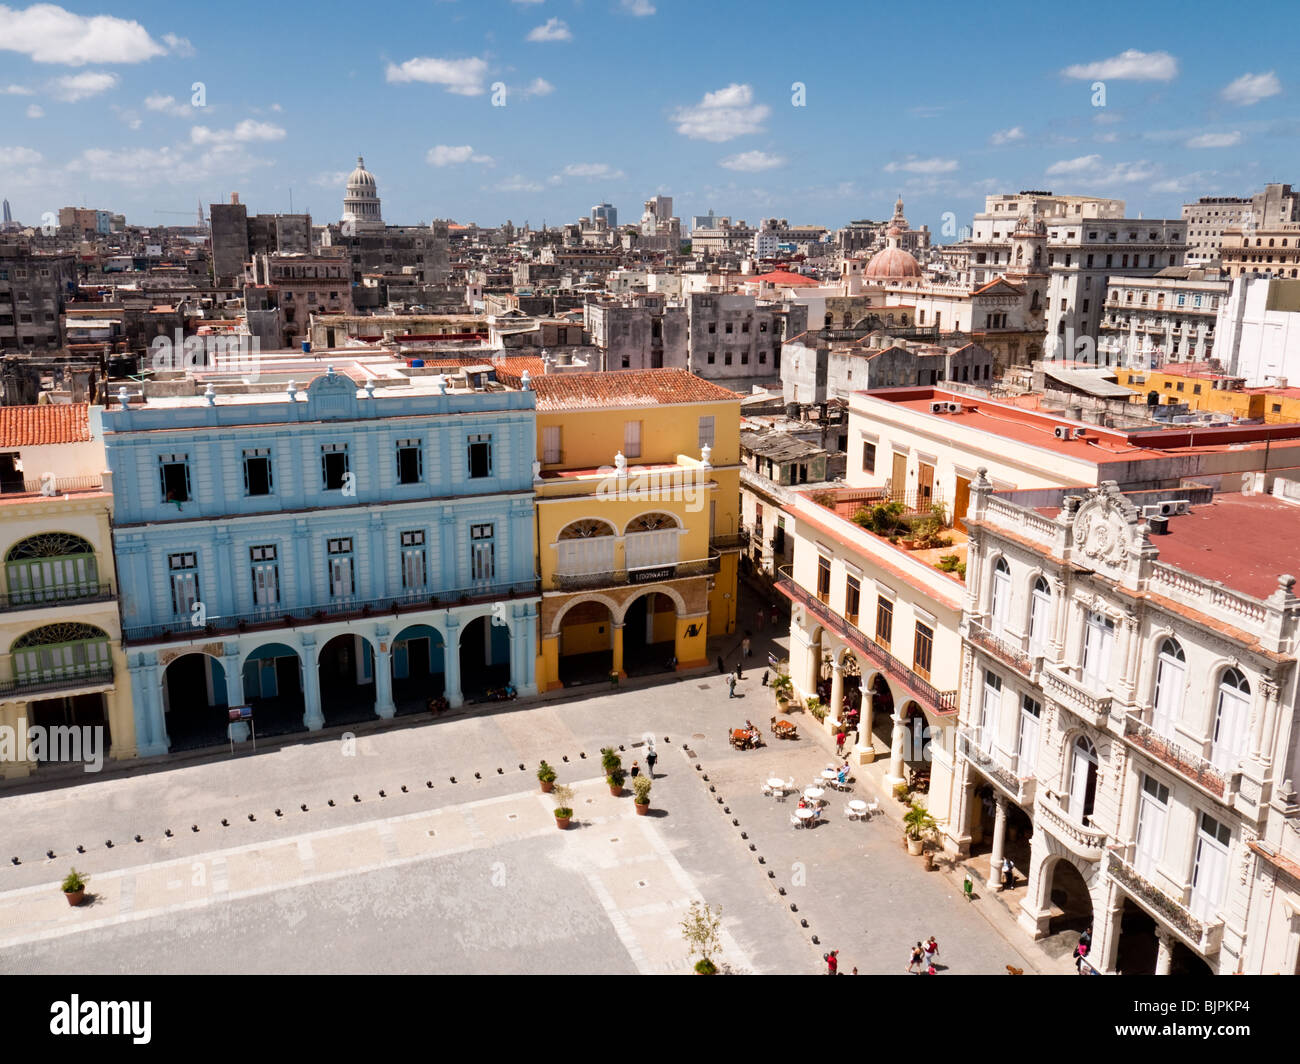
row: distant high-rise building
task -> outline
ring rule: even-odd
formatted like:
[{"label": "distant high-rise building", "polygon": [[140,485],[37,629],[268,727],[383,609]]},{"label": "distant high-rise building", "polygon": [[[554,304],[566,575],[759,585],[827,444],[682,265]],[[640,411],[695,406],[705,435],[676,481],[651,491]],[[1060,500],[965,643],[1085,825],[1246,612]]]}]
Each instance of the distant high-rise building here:
[{"label": "distant high-rise building", "polygon": [[607,228],[612,229],[617,228],[617,208],[607,203],[602,203],[591,207],[590,217],[592,224],[596,225],[602,219],[606,222]]},{"label": "distant high-rise building", "polygon": [[9,202],[6,197],[3,202],[3,222],[7,224],[12,222],[11,210]]}]

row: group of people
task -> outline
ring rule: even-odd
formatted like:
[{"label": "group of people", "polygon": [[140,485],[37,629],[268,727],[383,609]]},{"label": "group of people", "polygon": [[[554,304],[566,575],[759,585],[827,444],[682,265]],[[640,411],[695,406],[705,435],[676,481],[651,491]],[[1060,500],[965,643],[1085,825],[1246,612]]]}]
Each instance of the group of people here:
[{"label": "group of people", "polygon": [[819,802],[806,799],[807,798],[801,797],[798,804],[798,809],[811,809],[813,815],[809,819],[811,823],[816,823],[821,821],[822,815],[822,808]]},{"label": "group of people", "polygon": [[1089,925],[1080,936],[1074,952],[1074,957],[1077,971],[1083,975],[1082,963],[1089,953],[1092,939],[1091,928]]},{"label": "group of people", "polygon": [[924,943],[918,941],[911,951],[910,959],[906,971],[912,974],[937,974],[936,961],[940,950],[937,941],[933,935]]}]

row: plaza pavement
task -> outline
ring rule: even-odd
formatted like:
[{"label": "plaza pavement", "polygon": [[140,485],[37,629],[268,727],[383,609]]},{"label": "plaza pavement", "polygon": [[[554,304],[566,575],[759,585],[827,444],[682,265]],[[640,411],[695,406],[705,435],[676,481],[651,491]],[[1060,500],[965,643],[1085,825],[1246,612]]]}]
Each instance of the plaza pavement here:
[{"label": "plaza pavement", "polygon": [[[446,972],[669,973],[690,971],[678,924],[695,898],[723,907],[723,963],[738,973],[823,972],[822,953],[839,948],[842,973],[902,973],[911,943],[934,933],[941,945],[941,963],[949,972],[1062,971],[1070,966],[1030,944],[1001,907],[962,899],[956,879],[907,856],[893,810],[865,824],[842,820],[843,795],[831,797],[829,822],[807,832],[789,826],[793,801],[782,804],[760,794],[760,781],[775,774],[807,784],[827,762],[832,743],[808,716],[798,717],[804,738],[755,751],[733,751],[725,730],[749,716],[761,725],[772,713],[760,668],[748,671],[733,701],[718,673],[470,710],[442,719],[357,730],[353,741],[331,734],[303,737],[257,755],[217,756],[108,774],[79,786],[0,795],[0,972]],[[623,744],[625,766],[644,757],[643,736],[653,730],[659,755],[650,817],[635,817],[630,796],[612,798],[599,775],[599,747]],[[533,774],[543,756],[579,791],[575,827],[560,833]],[[72,863],[91,876],[89,904],[73,909],[56,886]],[[859,769],[859,796],[884,798],[870,765]],[[754,662],[764,660],[769,644],[756,637]]]}]

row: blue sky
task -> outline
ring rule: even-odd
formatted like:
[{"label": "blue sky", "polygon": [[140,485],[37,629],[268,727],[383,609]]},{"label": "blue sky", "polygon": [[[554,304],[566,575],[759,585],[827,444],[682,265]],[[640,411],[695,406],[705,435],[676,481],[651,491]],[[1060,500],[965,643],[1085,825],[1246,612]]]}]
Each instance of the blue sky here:
[{"label": "blue sky", "polygon": [[484,224],[569,221],[606,199],[630,222],[650,194],[671,194],[682,219],[710,210],[751,221],[770,215],[836,227],[855,217],[886,218],[901,191],[910,221],[940,231],[946,211],[966,225],[988,193],[1032,188],[1126,198],[1131,215],[1177,216],[1181,202],[1202,195],[1248,195],[1268,181],[1300,181],[1300,108],[1294,64],[1296,7],[1286,1],[1248,3],[1245,38],[1222,3],[1094,3],[1054,14],[1039,4],[682,2],[678,0],[440,0],[382,5],[225,2],[219,6],[101,2],[0,7],[0,191],[23,222],[72,203],[123,211],[133,224],[185,224],[196,208],[238,191],[253,211],[288,211],[310,209],[318,222],[339,218],[344,177],[361,153],[377,177],[386,221],[410,223],[441,217]]}]

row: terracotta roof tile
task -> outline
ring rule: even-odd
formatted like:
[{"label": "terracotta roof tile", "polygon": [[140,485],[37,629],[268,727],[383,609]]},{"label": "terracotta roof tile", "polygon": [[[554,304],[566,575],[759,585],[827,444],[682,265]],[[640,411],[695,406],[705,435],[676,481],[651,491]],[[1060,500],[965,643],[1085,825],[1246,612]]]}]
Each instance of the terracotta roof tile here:
[{"label": "terracotta roof tile", "polygon": [[700,378],[683,369],[666,368],[647,370],[624,370],[599,373],[563,373],[534,377],[532,383],[537,393],[537,410],[544,411],[630,407],[642,408],[670,404],[733,401],[739,402],[740,396],[736,393]]},{"label": "terracotta roof tile", "polygon": [[91,437],[88,420],[88,403],[38,405],[0,406],[0,446],[10,448],[90,441]]}]

